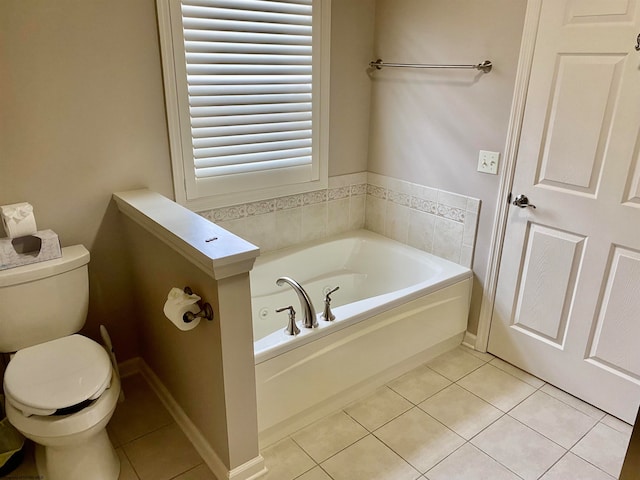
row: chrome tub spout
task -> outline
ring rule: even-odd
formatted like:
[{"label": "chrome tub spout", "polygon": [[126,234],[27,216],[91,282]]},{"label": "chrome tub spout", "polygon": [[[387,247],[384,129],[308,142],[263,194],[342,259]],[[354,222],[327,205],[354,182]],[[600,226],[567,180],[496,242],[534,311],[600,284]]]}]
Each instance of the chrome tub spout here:
[{"label": "chrome tub spout", "polygon": [[279,287],[286,283],[292,287],[298,296],[303,313],[303,324],[305,328],[314,328],[318,327],[316,316],[316,312],[309,296],[302,286],[295,280],[289,277],[284,276],[277,278],[276,283]]}]

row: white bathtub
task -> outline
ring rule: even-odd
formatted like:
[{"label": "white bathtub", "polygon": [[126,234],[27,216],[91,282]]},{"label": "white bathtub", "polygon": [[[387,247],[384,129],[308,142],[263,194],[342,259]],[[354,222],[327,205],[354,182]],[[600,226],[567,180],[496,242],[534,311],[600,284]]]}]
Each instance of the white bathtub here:
[{"label": "white bathtub", "polygon": [[[262,444],[288,434],[298,426],[340,407],[361,393],[445,351],[460,342],[466,329],[473,274],[469,269],[365,230],[360,230],[324,240],[267,254],[258,258],[251,274],[251,281],[259,429]],[[290,276],[304,287],[313,301],[318,317],[319,328],[307,329],[301,325],[302,311],[298,298],[289,285],[275,286],[279,276]],[[275,308],[294,306],[301,333],[295,337],[286,335],[287,312],[275,313]],[[332,295],[331,307],[336,319],[331,323],[320,318],[324,305],[324,293],[337,285],[341,288]]]}]

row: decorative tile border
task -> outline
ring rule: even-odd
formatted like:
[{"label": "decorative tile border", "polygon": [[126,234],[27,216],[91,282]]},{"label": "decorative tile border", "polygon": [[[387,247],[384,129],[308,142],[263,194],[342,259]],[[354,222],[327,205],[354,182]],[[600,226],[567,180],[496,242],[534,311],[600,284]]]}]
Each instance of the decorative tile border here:
[{"label": "decorative tile border", "polygon": [[363,194],[364,189],[362,185],[355,185],[353,186],[347,186],[314,191],[295,195],[280,197],[263,201],[236,205],[209,210],[198,213],[202,216],[214,222],[221,222],[240,219],[263,214],[317,204],[324,203],[328,201],[337,200]]},{"label": "decorative tile border", "polygon": [[425,213],[429,213],[434,215],[437,214],[438,209],[437,208],[437,203],[431,200],[421,199],[423,198],[411,197],[411,208]]},{"label": "decorative tile border", "polygon": [[367,186],[366,182],[361,184],[357,184],[351,185],[351,194],[352,196],[357,195],[365,195],[367,192]]},{"label": "decorative tile border", "polygon": [[380,187],[375,185],[367,184],[366,188],[366,192],[367,194],[379,199],[386,200],[387,198],[387,189],[382,187]]}]

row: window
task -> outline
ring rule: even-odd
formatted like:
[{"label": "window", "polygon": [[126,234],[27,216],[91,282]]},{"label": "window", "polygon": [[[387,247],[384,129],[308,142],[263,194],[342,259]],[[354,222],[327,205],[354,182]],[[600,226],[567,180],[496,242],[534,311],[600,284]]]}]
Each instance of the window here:
[{"label": "window", "polygon": [[175,193],[178,202],[195,209],[226,205],[326,188],[327,168],[329,0],[170,0],[157,0]]}]

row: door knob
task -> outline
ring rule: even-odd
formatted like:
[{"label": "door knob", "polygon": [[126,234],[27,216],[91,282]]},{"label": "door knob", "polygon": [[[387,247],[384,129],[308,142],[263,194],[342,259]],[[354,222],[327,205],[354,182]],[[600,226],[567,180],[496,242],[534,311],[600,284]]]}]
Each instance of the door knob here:
[{"label": "door knob", "polygon": [[637,45],[636,43],[635,49],[638,51],[640,51],[640,33],[637,38]]},{"label": "door knob", "polygon": [[513,205],[517,206],[520,208],[525,208],[530,207],[535,209],[537,207],[534,205],[529,203],[529,200],[527,196],[523,194],[519,194],[521,195],[516,196],[513,202],[512,201]]}]

